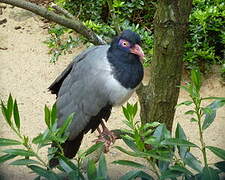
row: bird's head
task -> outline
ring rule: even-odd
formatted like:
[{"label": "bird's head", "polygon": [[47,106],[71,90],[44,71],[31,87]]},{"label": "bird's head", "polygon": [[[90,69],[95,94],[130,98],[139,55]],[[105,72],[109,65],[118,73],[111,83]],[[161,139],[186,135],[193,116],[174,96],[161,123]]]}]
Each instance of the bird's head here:
[{"label": "bird's head", "polygon": [[143,59],[144,55],[144,53],[141,47],[141,41],[140,36],[136,33],[130,30],[124,30],[121,34],[121,35],[117,37],[112,41],[111,46],[112,47],[117,48],[127,53],[135,54],[136,55],[141,59]]}]

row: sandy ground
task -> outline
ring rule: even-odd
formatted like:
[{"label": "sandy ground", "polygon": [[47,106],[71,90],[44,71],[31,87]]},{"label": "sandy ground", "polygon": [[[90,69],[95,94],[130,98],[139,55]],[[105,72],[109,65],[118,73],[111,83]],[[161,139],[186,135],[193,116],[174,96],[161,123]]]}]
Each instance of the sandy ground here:
[{"label": "sandy ground", "polygon": [[[44,118],[43,108],[45,104],[52,105],[55,100],[55,96],[50,94],[47,90],[47,88],[57,76],[67,65],[75,55],[79,53],[84,48],[80,47],[73,50],[73,54],[69,54],[61,57],[59,61],[55,64],[49,64],[50,57],[47,46],[42,43],[48,36],[47,30],[42,28],[45,24],[37,17],[23,10],[8,7],[3,11],[3,15],[0,15],[0,20],[7,17],[7,23],[0,25],[0,99],[6,100],[10,92],[17,99],[19,106],[22,123],[22,132],[30,137],[34,137],[45,130]],[[225,149],[225,108],[221,108],[217,114],[217,120],[205,131],[205,139],[207,144],[216,146]],[[189,110],[190,107],[183,106],[178,109],[176,113],[174,126],[179,122],[185,130],[189,139],[194,142],[198,143],[197,125],[189,122],[190,116],[184,115],[185,111]],[[0,166],[0,179],[5,179],[16,180],[21,179],[25,180],[32,179],[36,176],[30,173],[28,168],[11,166],[5,164]],[[203,86],[201,91],[203,96],[221,96],[225,97],[225,88],[220,84],[218,72],[215,71],[209,78],[204,80]],[[117,179],[131,168],[111,164],[112,161],[118,159],[128,159],[130,158],[112,148],[106,156],[108,164],[108,168],[109,174],[112,179]],[[121,112],[121,108],[115,108],[107,125],[112,129],[124,127],[122,121],[124,118]],[[11,138],[15,137],[3,119],[3,115],[0,115],[0,137]],[[82,145],[82,150],[91,145],[96,133],[91,134],[87,134]],[[180,102],[188,99],[188,95],[181,90],[179,101]],[[218,160],[213,154],[209,153],[209,158],[210,164]],[[134,95],[129,101],[136,102],[138,98]],[[119,139],[114,145],[124,145]],[[193,151],[201,160],[202,158],[199,152]],[[21,26],[21,28],[16,30],[15,26]],[[43,156],[47,153],[43,152]]]}]

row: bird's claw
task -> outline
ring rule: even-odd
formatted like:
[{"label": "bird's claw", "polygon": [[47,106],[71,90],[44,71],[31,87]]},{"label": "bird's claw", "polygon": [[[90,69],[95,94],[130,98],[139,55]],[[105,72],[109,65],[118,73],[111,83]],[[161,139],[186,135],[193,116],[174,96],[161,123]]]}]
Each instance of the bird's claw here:
[{"label": "bird's claw", "polygon": [[99,138],[93,141],[93,142],[97,143],[99,142],[103,142],[104,144],[104,153],[110,152],[109,151],[109,149],[110,145],[114,144],[116,139],[116,137],[113,132],[109,131],[104,131],[97,137]]},{"label": "bird's claw", "polygon": [[109,129],[104,129],[102,133],[104,137],[108,138],[111,142],[113,145],[115,142],[117,137],[113,132],[108,130]]},{"label": "bird's claw", "polygon": [[109,148],[111,144],[111,142],[109,138],[104,135],[102,135],[102,134],[98,136],[98,139],[95,139],[93,142],[97,143],[102,142],[104,143],[104,153],[105,153],[109,152]]}]

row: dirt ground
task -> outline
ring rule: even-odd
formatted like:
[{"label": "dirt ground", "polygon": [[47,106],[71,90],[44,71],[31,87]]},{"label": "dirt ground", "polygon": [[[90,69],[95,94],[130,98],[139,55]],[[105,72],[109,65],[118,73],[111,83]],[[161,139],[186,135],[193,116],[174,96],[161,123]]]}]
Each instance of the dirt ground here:
[{"label": "dirt ground", "polygon": [[[72,54],[60,57],[56,64],[49,64],[50,56],[48,53],[48,47],[43,42],[48,36],[47,30],[42,28],[47,25],[40,20],[40,18],[24,10],[8,6],[3,11],[3,15],[0,15],[0,20],[6,18],[8,21],[0,26],[0,99],[6,100],[10,92],[16,98],[19,106],[22,124],[22,132],[30,137],[34,137],[45,130],[44,117],[43,109],[45,104],[52,105],[55,100],[55,96],[50,94],[47,90],[47,88],[67,65],[73,57],[84,49],[81,47],[74,49]],[[217,113],[216,121],[205,131],[205,140],[207,144],[216,146],[225,149],[225,108],[221,108]],[[225,87],[221,85],[218,71],[216,67],[213,74],[205,78],[201,92],[203,97],[210,96],[221,96],[225,97]],[[9,166],[7,163],[0,166],[0,179],[15,180],[21,179],[26,180],[32,179],[36,176],[30,173],[28,169],[24,167]],[[189,122],[190,116],[184,114],[190,107],[183,106],[177,109],[174,126],[179,122],[185,130],[187,135],[193,142],[198,143],[197,125]],[[114,165],[110,163],[117,159],[130,159],[127,156],[112,147],[106,157],[108,164],[108,169],[109,175],[112,179],[116,179],[127,172],[130,168],[124,166]],[[120,107],[114,109],[107,125],[110,129],[114,129],[124,127],[122,122],[123,118]],[[3,119],[2,113],[0,116],[0,137],[10,138],[14,138],[15,136]],[[91,145],[93,140],[97,134],[93,133],[92,135],[88,134],[85,138],[82,145],[82,149],[85,149]],[[179,102],[189,99],[187,94],[182,91],[180,93]],[[209,162],[212,163],[218,160],[214,155],[209,152]],[[135,94],[130,100],[130,102],[136,102],[137,98]],[[198,151],[192,151],[201,159],[203,159]],[[119,139],[114,145],[124,145]],[[146,72],[145,79],[149,78]],[[43,157],[47,154],[43,151]]]}]

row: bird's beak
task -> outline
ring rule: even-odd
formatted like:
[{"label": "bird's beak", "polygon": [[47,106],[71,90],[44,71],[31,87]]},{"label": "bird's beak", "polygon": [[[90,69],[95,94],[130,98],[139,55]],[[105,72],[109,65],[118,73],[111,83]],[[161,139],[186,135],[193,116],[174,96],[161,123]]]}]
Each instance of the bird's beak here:
[{"label": "bird's beak", "polygon": [[139,46],[141,45],[135,44],[134,47],[131,48],[130,52],[139,56],[141,60],[145,57],[143,56],[145,56],[143,51],[141,47]]}]

